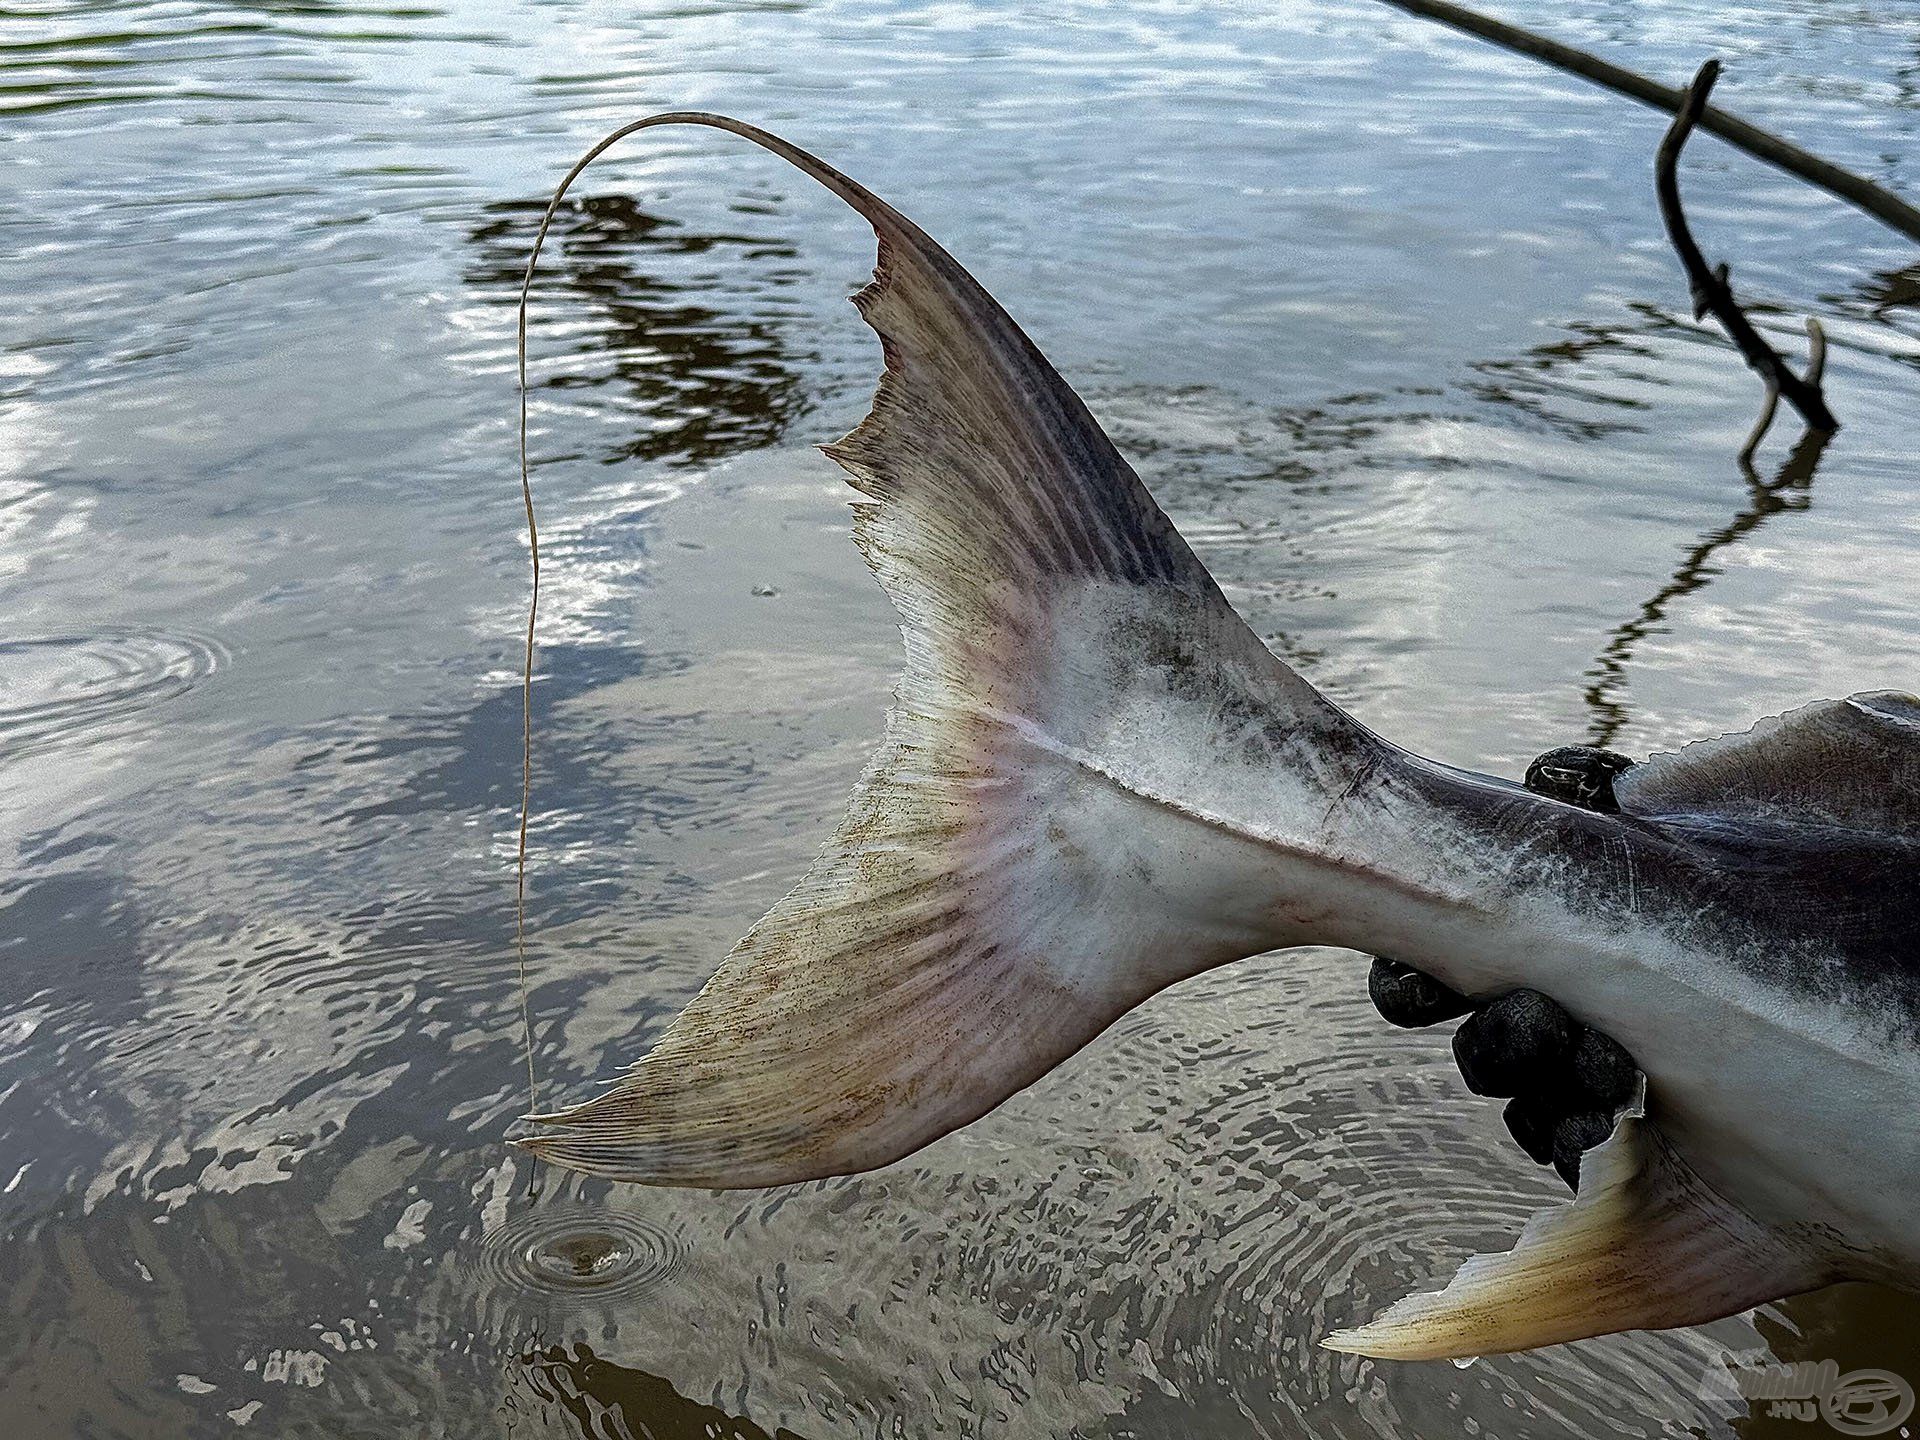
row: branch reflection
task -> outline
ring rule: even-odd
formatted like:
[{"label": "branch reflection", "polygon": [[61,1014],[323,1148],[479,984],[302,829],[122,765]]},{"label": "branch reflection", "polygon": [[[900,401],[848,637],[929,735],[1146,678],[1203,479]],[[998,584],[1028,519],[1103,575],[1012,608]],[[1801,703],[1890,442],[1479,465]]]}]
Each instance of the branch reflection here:
[{"label": "branch reflection", "polygon": [[[784,240],[746,234],[703,234],[647,212],[626,195],[598,195],[563,203],[551,230],[531,312],[534,331],[552,338],[536,350],[533,389],[553,391],[614,387],[616,393],[600,405],[618,413],[617,439],[599,456],[606,464],[635,459],[695,464],[774,443],[808,407],[799,367],[818,357],[793,351],[769,301],[795,278],[792,265],[768,266],[766,260],[795,261],[796,250]],[[480,256],[463,278],[504,305],[516,302],[526,256],[546,202],[529,199],[489,205],[487,218],[468,233]],[[716,250],[728,252],[712,270],[693,263]]]},{"label": "branch reflection", "polygon": [[1627,668],[1640,641],[1659,629],[1673,601],[1706,586],[1720,571],[1712,562],[1717,554],[1752,533],[1776,513],[1809,509],[1812,482],[1821,458],[1832,437],[1826,433],[1805,433],[1772,481],[1762,479],[1749,465],[1746,469],[1748,504],[1729,524],[1704,534],[1686,553],[1669,581],[1640,606],[1634,617],[1615,629],[1588,671],[1584,699],[1593,716],[1589,731],[1589,744],[1609,746],[1631,718],[1622,696],[1627,682]]}]

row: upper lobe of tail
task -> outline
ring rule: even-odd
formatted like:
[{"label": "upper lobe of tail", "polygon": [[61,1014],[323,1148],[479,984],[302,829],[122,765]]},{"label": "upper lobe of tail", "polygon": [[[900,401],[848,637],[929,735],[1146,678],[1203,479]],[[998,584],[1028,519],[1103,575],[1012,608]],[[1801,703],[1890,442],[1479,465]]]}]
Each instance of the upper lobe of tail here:
[{"label": "upper lobe of tail", "polygon": [[[640,124],[696,123],[730,131],[780,155],[832,190],[870,222],[879,240],[875,278],[854,300],[883,343],[885,369],[868,418],[825,451],[853,477],[856,541],[899,614],[907,654],[881,747],[855,791],[838,832],[795,889],[749,932],[659,1043],[605,1095],[551,1117],[528,1147],[566,1166],[651,1183],[746,1187],[878,1167],[977,1117],[1076,1050],[1145,994],[1211,963],[1267,948],[1273,939],[1242,881],[1259,859],[1207,812],[1234,799],[1233,755],[1270,757],[1278,727],[1361,745],[1360,733],[1268,653],[1228,606],[1213,581],[1075,395],[1010,318],[948,254],[884,202],[811,155],[759,129],[719,116],[678,113]],[[1318,785],[1307,755],[1293,779]]]}]

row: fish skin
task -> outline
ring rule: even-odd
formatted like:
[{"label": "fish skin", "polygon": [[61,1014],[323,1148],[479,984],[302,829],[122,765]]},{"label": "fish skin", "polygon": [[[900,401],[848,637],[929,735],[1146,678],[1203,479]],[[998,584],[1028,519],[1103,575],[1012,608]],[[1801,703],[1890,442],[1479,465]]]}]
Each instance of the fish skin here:
[{"label": "fish skin", "polygon": [[[1397,956],[1477,1001],[1531,986],[1622,1043],[1653,1081],[1649,1113],[1683,1160],[1746,1211],[1862,1277],[1911,1285],[1920,1268],[1920,1105],[1920,971],[1912,938],[1920,912],[1912,837],[1778,817],[1722,816],[1711,793],[1665,815],[1602,814],[1537,795],[1512,782],[1436,763],[1392,746],[1343,716],[1308,726],[1252,713],[1237,679],[1180,652],[1177,637],[1140,638],[1160,616],[1125,621],[1108,614],[1066,626],[1121,636],[1128,652],[1149,657],[1128,688],[1107,675],[1106,723],[1080,743],[1105,755],[1138,794],[1175,794],[1217,826],[1274,849],[1276,860],[1309,856],[1398,882],[1400,904],[1354,896],[1338,913],[1266,932],[1275,944],[1311,940]],[[1205,771],[1171,775],[1160,734],[1195,735],[1204,714],[1259,737],[1238,750],[1227,733],[1210,736]],[[1185,719],[1156,699],[1150,720],[1128,719],[1128,695],[1184,690]],[[1887,695],[1868,702],[1920,714],[1920,701]],[[1893,728],[1888,743],[1904,759],[1908,730]],[[1326,879],[1310,871],[1300,890],[1325,890]],[[1264,879],[1269,893],[1287,888],[1275,870]],[[1304,798],[1291,781],[1313,775]]]},{"label": "fish skin", "polygon": [[1627,1328],[1695,1323],[1838,1278],[1920,1282],[1920,921],[1912,881],[1920,823],[1920,701],[1891,694],[1824,702],[1634,768],[1616,785],[1619,813],[1601,815],[1399,749],[1332,705],[1264,648],[1044,356],[955,260],[884,202],[803,150],[740,121],[686,111],[638,123],[713,126],[770,149],[827,186],[872,223],[881,244],[874,282],[855,301],[883,341],[886,367],[869,419],[827,450],[853,478],[856,540],[900,614],[907,658],[882,747],[852,796],[846,821],[799,886],[750,932],[660,1042],[610,1092],[548,1117],[526,1147],[562,1165],[641,1183],[756,1187],[878,1167],[986,1113],[1161,987],[1239,957],[1310,942],[1392,955],[1476,999],[1531,986],[1626,1045],[1648,1078],[1645,1095],[1584,1163],[1581,1196],[1535,1218],[1511,1253],[1471,1261],[1451,1283],[1327,1344],[1402,1359],[1489,1353]]},{"label": "fish skin", "polygon": [[1652,1081],[1649,1114],[1686,1162],[1743,1210],[1845,1263],[1849,1274],[1911,1287],[1920,1271],[1920,1118],[1920,944],[1919,852],[1908,838],[1775,823],[1728,822],[1712,814],[1600,815],[1561,806],[1545,811],[1473,776],[1415,766],[1429,803],[1455,821],[1454,846],[1508,870],[1495,907],[1508,916],[1531,915],[1535,962],[1494,971],[1466,954],[1398,952],[1477,999],[1523,984],[1547,992],[1575,1016],[1623,1044]]}]

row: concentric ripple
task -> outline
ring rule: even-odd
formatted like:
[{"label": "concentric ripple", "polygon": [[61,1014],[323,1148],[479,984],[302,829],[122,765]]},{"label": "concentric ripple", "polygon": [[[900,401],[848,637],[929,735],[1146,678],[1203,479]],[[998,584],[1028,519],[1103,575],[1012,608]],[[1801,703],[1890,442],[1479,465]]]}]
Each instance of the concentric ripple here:
[{"label": "concentric ripple", "polygon": [[151,709],[179,697],[228,663],[229,653],[220,643],[196,636],[125,629],[89,635],[61,635],[0,641],[0,759],[19,758],[117,733]]},{"label": "concentric ripple", "polygon": [[540,1206],[513,1216],[485,1235],[476,1260],[459,1279],[479,1309],[503,1321],[509,1317],[543,1326],[557,1325],[626,1303],[670,1280],[682,1268],[687,1246],[676,1232],[638,1215],[605,1206],[568,1204]]}]

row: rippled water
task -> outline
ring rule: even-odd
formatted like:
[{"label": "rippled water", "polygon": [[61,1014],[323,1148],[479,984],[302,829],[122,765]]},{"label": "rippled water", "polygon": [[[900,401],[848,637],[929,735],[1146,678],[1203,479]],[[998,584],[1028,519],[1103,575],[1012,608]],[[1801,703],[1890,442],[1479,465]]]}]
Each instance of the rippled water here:
[{"label": "rippled water", "polygon": [[[1725,1376],[1730,1351],[1920,1371],[1920,1301],[1852,1286],[1689,1333],[1622,1336],[1474,1365],[1379,1365],[1318,1350],[1318,1337],[1509,1236],[1556,1188],[1513,1151],[1492,1108],[1461,1091],[1442,1035],[1390,1033],[1373,1019],[1354,957],[1310,950],[1251,961],[1171,990],[992,1117],[883,1173],[767,1194],[643,1193],[531,1170],[500,1144],[526,1099],[510,931],[523,557],[512,463],[511,299],[540,202],[591,138],[652,108],[718,107],[773,125],[864,179],[951,244],[1074,380],[1260,633],[1367,723],[1433,755],[1509,772],[1549,745],[1595,737],[1641,753],[1820,696],[1915,682],[1920,546],[1913,494],[1920,276],[1910,244],[1704,138],[1686,162],[1695,228],[1788,348],[1821,315],[1842,432],[1819,454],[1780,430],[1749,479],[1730,460],[1754,413],[1754,383],[1715,332],[1693,325],[1646,183],[1659,118],[1361,0],[1268,4],[626,3],[8,2],[0,12],[0,573],[0,1000],[0,1427],[10,1437],[229,1435],[1546,1436],[1809,1433],[1749,1417]],[[765,156],[704,132],[653,132],[613,155],[562,215],[535,311],[536,446],[548,552],[530,954],[537,1065],[548,1098],[579,1094],[640,1048],[813,851],[876,733],[897,639],[845,536],[845,490],[810,446],[858,417],[878,356],[843,297],[871,263],[862,227]],[[1895,0],[1750,6],[1550,0],[1526,18],[1670,79],[1723,55],[1722,102],[1910,193],[1920,141],[1920,14]]]}]

